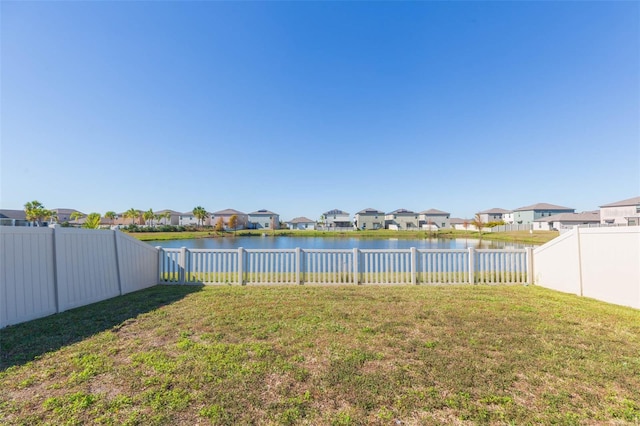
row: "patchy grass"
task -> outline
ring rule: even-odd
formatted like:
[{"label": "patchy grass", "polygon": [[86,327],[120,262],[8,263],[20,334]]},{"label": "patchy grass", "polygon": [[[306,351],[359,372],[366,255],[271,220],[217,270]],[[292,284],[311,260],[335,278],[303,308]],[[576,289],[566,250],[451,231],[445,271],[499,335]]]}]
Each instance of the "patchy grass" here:
[{"label": "patchy grass", "polygon": [[640,415],[640,312],[531,286],[237,286],[211,287],[161,286],[39,320],[0,330],[2,350],[0,377],[0,424],[325,424],[329,425],[402,424],[639,424]]}]

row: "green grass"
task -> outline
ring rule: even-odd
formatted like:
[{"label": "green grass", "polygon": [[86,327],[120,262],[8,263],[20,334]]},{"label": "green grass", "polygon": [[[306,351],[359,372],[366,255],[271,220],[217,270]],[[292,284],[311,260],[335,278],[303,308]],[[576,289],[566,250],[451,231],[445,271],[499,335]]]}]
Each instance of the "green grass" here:
[{"label": "green grass", "polygon": [[528,286],[306,286],[161,286],[31,322],[0,330],[0,424],[229,424],[286,425],[493,424],[639,424],[640,415],[640,311]]},{"label": "green grass", "polygon": [[271,231],[249,230],[241,230],[234,232],[197,231],[179,232],[146,232],[130,233],[128,234],[142,241],[191,239],[198,238],[211,238],[241,236],[261,236],[265,234],[269,236],[285,236],[327,238],[351,238],[374,239],[386,239],[390,238],[409,239],[443,238],[462,239],[466,238],[475,239],[481,239],[489,241],[501,241],[525,244],[542,244],[551,240],[560,234],[556,231],[535,231],[531,233],[527,231],[518,231],[494,233],[480,233],[473,231],[468,231],[448,229],[433,232],[423,231],[402,231],[380,230],[337,232],[308,230],[281,230]]}]

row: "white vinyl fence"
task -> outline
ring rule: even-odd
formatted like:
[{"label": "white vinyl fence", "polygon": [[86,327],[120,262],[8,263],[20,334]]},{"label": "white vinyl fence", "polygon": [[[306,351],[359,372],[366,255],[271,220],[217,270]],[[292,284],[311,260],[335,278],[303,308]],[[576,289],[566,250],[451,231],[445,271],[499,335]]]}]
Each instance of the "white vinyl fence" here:
[{"label": "white vinyl fence", "polygon": [[96,230],[86,230],[66,228],[0,227],[0,328],[67,310],[152,286],[158,284],[158,250],[118,231]]},{"label": "white vinyl fence", "polygon": [[586,228],[578,227],[535,249],[535,284],[556,290],[588,297],[611,303],[640,309],[640,227],[618,227]]},{"label": "white vinyl fence", "polygon": [[242,248],[225,250],[179,249],[159,248],[159,282],[178,284],[192,283],[215,284],[411,284],[508,283],[530,283],[532,279],[531,269],[532,249],[504,250],[424,250],[415,248],[400,250],[363,250],[357,249],[335,250],[309,250],[300,248],[285,250],[251,250]]}]

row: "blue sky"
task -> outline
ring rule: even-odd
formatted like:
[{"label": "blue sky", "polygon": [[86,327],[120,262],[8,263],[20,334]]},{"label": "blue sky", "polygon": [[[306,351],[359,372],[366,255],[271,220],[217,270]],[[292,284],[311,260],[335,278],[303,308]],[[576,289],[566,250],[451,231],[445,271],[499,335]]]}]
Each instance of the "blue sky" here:
[{"label": "blue sky", "polygon": [[462,218],[492,207],[511,209],[543,201],[589,211],[600,205],[640,195],[640,3],[634,2],[25,2],[1,2],[1,158],[0,207],[18,209],[35,198],[49,208],[77,208],[85,213],[142,209],[189,211],[199,204],[211,211],[232,208],[247,212],[265,208],[275,211],[285,220],[302,215],[316,220],[322,212],[337,208],[353,213],[370,206],[387,212],[401,207],[417,211],[436,208]]}]

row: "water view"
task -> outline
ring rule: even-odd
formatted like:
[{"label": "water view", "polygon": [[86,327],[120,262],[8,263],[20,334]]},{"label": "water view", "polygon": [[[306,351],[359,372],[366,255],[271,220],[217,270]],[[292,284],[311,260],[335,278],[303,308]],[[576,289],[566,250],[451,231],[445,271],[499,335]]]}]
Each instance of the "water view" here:
[{"label": "water view", "polygon": [[310,237],[266,236],[262,237],[256,236],[243,236],[239,237],[226,237],[160,241],[148,241],[150,245],[166,248],[177,248],[184,247],[196,249],[233,249],[241,247],[248,249],[291,249],[299,247],[305,249],[349,249],[353,248],[366,249],[407,249],[413,247],[420,249],[465,249],[470,247],[484,249],[524,248],[532,246],[508,242],[469,239],[370,239],[348,238],[331,238],[327,237],[319,238]]}]

